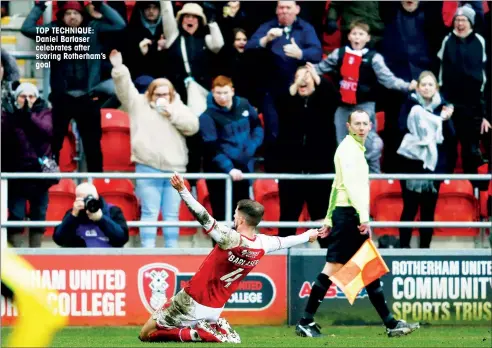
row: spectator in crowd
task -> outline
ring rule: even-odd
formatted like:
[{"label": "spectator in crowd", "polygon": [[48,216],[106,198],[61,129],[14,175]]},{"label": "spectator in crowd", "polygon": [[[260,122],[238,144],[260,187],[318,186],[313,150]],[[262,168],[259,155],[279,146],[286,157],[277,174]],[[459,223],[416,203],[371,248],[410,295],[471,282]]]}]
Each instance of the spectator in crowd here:
[{"label": "spectator in crowd", "polygon": [[[197,101],[189,100],[185,80],[190,77],[205,89],[209,89],[214,75],[213,68],[218,53],[224,44],[223,36],[216,21],[208,23],[202,7],[195,3],[186,3],[174,19],[171,1],[161,1],[161,6],[164,35],[166,39],[167,61],[172,69],[169,73],[169,78],[173,83],[178,94],[183,98],[183,102],[188,105]],[[190,151],[187,171],[195,173],[201,171],[202,146],[200,135],[187,138],[187,145]],[[195,180],[189,182],[195,187]]]},{"label": "spectator in crowd", "polygon": [[[350,44],[334,51],[324,60],[315,66],[317,73],[322,74],[330,72],[334,72],[339,83],[342,103],[338,108],[335,114],[336,141],[339,145],[347,134],[346,120],[351,113],[356,110],[365,110],[370,116],[371,122],[376,125],[375,113],[376,89],[379,82],[387,88],[406,92],[415,88],[416,81],[409,83],[395,76],[387,67],[382,56],[374,50],[365,46],[371,39],[369,26],[364,22],[356,20],[350,26],[350,31],[348,38]],[[371,173],[380,173],[380,161],[383,145],[382,141],[376,131],[377,126],[373,126],[367,138],[365,145],[367,150],[365,154]]]},{"label": "spectator in crowd", "polygon": [[19,70],[17,66],[15,58],[10,55],[6,50],[0,48],[1,58],[0,70],[1,76],[1,99],[2,101],[1,105],[2,107],[2,112],[6,106],[10,105],[9,101],[11,101],[13,92],[13,86],[12,86],[14,82],[18,83],[20,76]]},{"label": "spectator in crowd", "polygon": [[357,20],[365,22],[371,29],[371,48],[376,48],[382,36],[384,28],[384,24],[381,19],[379,7],[380,5],[380,1],[330,1],[326,22],[325,21],[327,34],[332,34],[339,29],[338,20],[340,20],[340,27],[342,39],[342,46],[348,45],[347,39],[350,31],[352,30],[351,23]]},{"label": "spectator in crowd", "polygon": [[[254,172],[255,152],[262,142],[264,134],[257,112],[246,99],[234,95],[233,81],[227,77],[218,75],[212,83],[212,91],[207,98],[208,106],[206,112],[200,116],[200,132],[205,146],[204,171],[211,173],[225,173],[231,175],[233,182],[233,193],[232,206],[235,207],[240,200],[249,198],[249,180],[243,180],[243,173],[250,173]],[[211,207],[215,218],[219,221],[225,221],[225,182],[221,180],[208,180],[207,184],[210,196]]]},{"label": "spectator in crowd", "polygon": [[[490,77],[487,78],[484,92],[485,104],[485,109],[486,117],[492,125],[492,102],[491,75],[492,77],[491,63],[489,62],[486,66],[486,76]],[[491,15],[492,9],[485,14],[485,27],[486,29],[485,34],[486,52],[492,52],[491,44],[492,36],[492,32]],[[487,132],[482,135],[483,146],[486,152],[489,165],[488,164],[489,173],[492,173],[492,136]]]},{"label": "spectator in crowd", "polygon": [[123,53],[125,60],[134,80],[140,76],[147,75],[156,78],[166,76],[165,49],[165,41],[163,31],[161,11],[159,1],[136,2],[127,30],[128,32],[128,41],[126,49]]},{"label": "spectator in crowd", "polygon": [[[71,119],[75,119],[80,133],[87,158],[87,168],[89,172],[102,172],[102,155],[100,142],[102,134],[100,119],[100,107],[93,97],[94,90],[101,81],[101,59],[51,59],[50,79],[51,91],[50,100],[53,106],[53,152],[57,160]],[[48,28],[55,27],[88,27],[92,29],[90,34],[72,35],[82,40],[88,39],[86,44],[89,48],[88,54],[100,54],[103,50],[98,37],[101,32],[116,31],[122,30],[125,26],[125,22],[118,13],[106,4],[98,1],[93,3],[95,9],[102,14],[102,20],[88,19],[83,7],[78,1],[66,1],[58,11],[56,20],[43,26]],[[50,30],[44,37],[38,33],[36,23],[46,9],[45,1],[39,1],[33,8],[22,25],[21,32],[26,36],[33,39],[39,38],[52,38],[57,35]],[[58,43],[49,43],[56,45],[72,46],[71,54],[78,52],[73,48],[81,42],[63,43],[58,38]]]},{"label": "spectator in crowd", "polygon": [[[458,8],[454,17],[454,31],[444,38],[438,56],[441,61],[440,79],[441,91],[444,98],[454,105],[453,119],[456,130],[457,139],[461,144],[461,155],[464,173],[472,174],[477,173],[477,168],[482,165],[483,161],[479,146],[480,134],[490,133],[491,123],[485,118],[484,101],[484,89],[486,81],[486,68],[485,64],[487,60],[485,42],[482,36],[474,32],[473,27],[475,19],[475,13],[469,5]],[[479,181],[476,186],[481,186]]]},{"label": "spectator in crowd", "polygon": [[[445,34],[445,28],[442,14],[443,2],[405,1],[397,2],[380,2],[380,11],[384,26],[383,37],[381,41],[381,53],[389,69],[396,75],[406,81],[416,80],[423,71],[430,70],[437,76],[439,69],[439,62],[437,54]],[[384,172],[401,172],[398,163],[398,156],[396,152],[402,140],[398,131],[398,116],[402,106],[408,96],[396,90],[386,89],[381,88],[377,102],[385,113],[385,122],[383,135],[384,145]]]},{"label": "spectator in crowd", "polygon": [[265,126],[265,171],[271,171],[270,165],[274,149],[274,145],[278,136],[278,117],[274,101],[280,95],[287,92],[294,78],[297,68],[309,62],[316,63],[322,59],[322,51],[321,44],[312,25],[298,17],[301,8],[293,1],[278,1],[276,11],[277,17],[261,25],[253,35],[246,45],[246,50],[257,50],[261,55],[256,57],[258,65],[257,73],[259,77],[257,86],[263,96],[258,109],[263,113]]},{"label": "spectator in crowd", "polygon": [[[202,8],[198,5],[194,3],[187,3],[183,7],[177,14],[175,19],[173,13],[172,4],[168,1],[161,1],[161,5],[164,35],[166,39],[165,47],[167,50],[169,66],[174,67],[169,73],[169,77],[176,87],[176,91],[183,96],[183,101],[187,103],[187,96],[185,84],[185,79],[190,76],[204,88],[209,90],[214,72],[209,68],[212,66],[217,54],[223,46],[224,42],[222,34],[217,22],[208,23]],[[182,49],[182,40],[184,40],[191,75],[186,72]]]},{"label": "spectator in crowd", "polygon": [[[235,33],[236,28],[246,28],[247,22],[246,14],[244,10],[240,1],[228,1],[222,8],[222,16],[219,17],[217,21],[223,35],[224,39],[225,46],[231,46],[234,44],[236,37]],[[243,29],[245,37],[248,33]]]},{"label": "spectator in crowd", "polygon": [[[451,118],[453,114],[453,106],[446,104],[439,94],[437,80],[434,74],[429,71],[424,71],[419,76],[416,92],[411,94],[402,108],[399,120],[400,131],[404,134],[403,141],[397,153],[402,157],[400,171],[405,173],[416,174],[449,174],[453,172],[456,154],[455,132]],[[434,221],[434,215],[441,181],[423,179],[400,180],[403,200],[403,209],[400,221],[413,221],[420,208],[420,221]],[[420,232],[420,248],[429,248],[434,228],[421,227]],[[409,248],[413,228],[400,228],[400,247]]]},{"label": "spectator in crowd", "polygon": [[[111,78],[111,71],[112,67],[109,59],[109,55],[112,49],[123,50],[126,46],[127,35],[125,35],[125,29],[117,31],[101,32],[99,36],[100,43],[102,48],[102,52],[106,55],[106,59],[101,61],[101,81],[94,89],[94,98],[102,108],[112,108],[117,109],[121,106],[115,94],[114,83]],[[107,5],[114,9],[121,17],[127,26],[127,10],[125,2],[115,0],[107,2]],[[91,2],[85,7],[88,14],[95,20],[102,20],[103,16],[95,7]],[[61,1],[59,1],[57,6],[60,6]]]},{"label": "spectator in crowd", "polygon": [[73,204],[73,208],[68,210],[61,223],[55,227],[53,239],[56,244],[62,247],[84,247],[93,248],[116,247],[122,247],[128,242],[129,236],[129,232],[127,224],[121,209],[118,207],[108,203],[101,197],[99,197],[96,187],[89,183],[82,183],[76,187],[76,198]]},{"label": "spectator in crowd", "polygon": [[487,1],[477,0],[473,0],[471,1],[445,1],[443,8],[443,15],[446,26],[452,30],[454,25],[454,16],[458,8],[467,5],[472,8],[476,15],[475,19],[474,30],[477,33],[481,35],[487,35],[487,30],[485,26],[485,18],[484,3]]},{"label": "spectator in crowd", "polygon": [[253,62],[245,51],[245,47],[248,40],[246,33],[242,28],[235,28],[233,31],[234,39],[233,43],[223,47],[219,54],[219,57],[217,69],[218,74],[230,77],[234,83],[235,94],[242,97],[247,98],[254,106],[254,103],[250,100],[256,97],[253,77],[255,68]]},{"label": "spectator in crowd", "polygon": [[[199,120],[181,100],[173,85],[168,79],[160,78],[152,81],[144,94],[140,94],[133,84],[128,68],[123,64],[121,53],[113,51],[109,57],[113,66],[112,76],[116,87],[116,93],[124,109],[130,117],[130,124],[132,151],[131,159],[136,163],[136,173],[147,173],[154,174],[161,173],[184,172],[188,161],[188,151],[185,138],[199,132]],[[156,221],[161,210],[164,221],[178,221],[179,217],[180,196],[172,187],[168,179],[136,179],[136,193],[141,203],[142,210],[141,221]],[[140,232],[142,247],[155,247],[157,227],[141,227]],[[165,227],[163,231],[165,243],[165,247],[177,247],[179,235],[179,227]]]},{"label": "spectator in crowd", "polygon": [[[52,128],[52,115],[47,103],[39,97],[39,92],[36,86],[30,83],[21,83],[10,96],[6,97],[2,102],[1,128],[2,142],[2,158],[2,171],[9,172],[41,172],[41,163],[52,156],[51,148]],[[45,221],[48,202],[48,189],[53,184],[53,180],[36,180],[8,180],[8,198],[9,220],[14,221],[23,221],[26,217],[26,202],[29,202],[30,210],[30,219],[34,221]],[[29,228],[29,247],[41,247],[44,228]],[[21,247],[23,243],[22,228],[8,228],[8,242],[15,247]]]},{"label": "spectator in crowd", "polygon": [[[313,174],[334,173],[334,162],[326,159],[334,156],[336,149],[335,131],[333,125],[334,114],[339,101],[339,93],[332,84],[317,74],[312,64],[298,68],[293,85],[292,83],[289,94],[279,97],[276,104],[279,117],[279,136],[275,154],[275,173]],[[324,219],[328,206],[332,182],[328,180],[279,180],[280,221],[297,221],[306,201],[310,216],[313,221]],[[296,234],[296,228],[279,228],[279,236],[284,237]],[[325,239],[318,239],[322,246]]]}]

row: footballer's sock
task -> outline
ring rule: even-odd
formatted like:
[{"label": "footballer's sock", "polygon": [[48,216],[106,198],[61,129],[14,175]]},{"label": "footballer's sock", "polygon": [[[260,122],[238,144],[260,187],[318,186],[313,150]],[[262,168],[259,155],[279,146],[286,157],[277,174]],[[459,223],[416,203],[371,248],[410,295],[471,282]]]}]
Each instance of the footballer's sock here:
[{"label": "footballer's sock", "polygon": [[190,328],[187,327],[183,328],[171,328],[167,329],[161,328],[149,334],[148,339],[149,342],[184,342],[199,341],[200,339],[196,334],[192,336],[194,330]]},{"label": "footballer's sock", "polygon": [[366,287],[367,292],[370,300],[373,305],[387,328],[391,329],[395,328],[398,322],[393,316],[390,312],[386,302],[381,284],[379,278],[368,285]]},{"label": "footballer's sock", "polygon": [[332,282],[326,274],[320,273],[317,277],[311,291],[305,311],[303,317],[300,321],[300,325],[306,325],[312,322],[315,314],[323,300]]}]

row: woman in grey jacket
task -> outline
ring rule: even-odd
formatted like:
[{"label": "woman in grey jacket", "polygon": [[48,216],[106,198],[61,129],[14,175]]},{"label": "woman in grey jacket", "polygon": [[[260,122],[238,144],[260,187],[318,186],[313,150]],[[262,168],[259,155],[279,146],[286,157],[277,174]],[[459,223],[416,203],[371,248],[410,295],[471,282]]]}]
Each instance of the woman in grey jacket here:
[{"label": "woman in grey jacket", "polygon": [[[451,118],[454,109],[452,105],[446,105],[438,91],[438,85],[435,75],[429,71],[423,71],[419,77],[416,92],[411,94],[406,102],[402,107],[399,120],[400,131],[404,134],[402,144],[398,150],[400,156],[402,172],[413,174],[440,174],[453,173],[456,154],[455,132]],[[433,221],[441,181],[422,179],[400,180],[404,205],[400,221],[414,221],[420,206],[420,221]],[[429,248],[433,232],[433,228],[420,228],[420,248]],[[410,248],[412,228],[400,228],[400,244],[402,248]],[[427,140],[427,146],[411,146],[416,138],[422,143]]]}]

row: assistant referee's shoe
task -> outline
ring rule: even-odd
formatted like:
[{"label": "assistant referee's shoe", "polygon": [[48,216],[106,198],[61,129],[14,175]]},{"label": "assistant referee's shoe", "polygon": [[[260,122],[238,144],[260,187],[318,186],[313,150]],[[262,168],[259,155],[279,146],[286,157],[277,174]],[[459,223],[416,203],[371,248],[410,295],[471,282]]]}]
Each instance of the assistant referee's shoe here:
[{"label": "assistant referee's shoe", "polygon": [[305,337],[321,337],[323,336],[320,331],[321,327],[316,323],[314,321],[305,325],[301,325],[299,322],[296,326],[296,327],[295,331],[298,336]]},{"label": "assistant referee's shoe", "polygon": [[407,323],[407,322],[403,320],[399,320],[398,323],[395,328],[391,329],[387,328],[386,330],[388,337],[398,337],[402,336],[407,335],[420,328],[420,324],[418,323]]}]

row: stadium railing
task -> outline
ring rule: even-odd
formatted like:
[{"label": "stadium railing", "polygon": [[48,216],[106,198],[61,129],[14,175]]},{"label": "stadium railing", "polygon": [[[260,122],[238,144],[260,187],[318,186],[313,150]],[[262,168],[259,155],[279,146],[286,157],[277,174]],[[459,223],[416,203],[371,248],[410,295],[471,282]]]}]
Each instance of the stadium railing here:
[{"label": "stadium railing", "polygon": [[[2,243],[6,242],[6,227],[50,227],[58,225],[61,221],[7,221],[8,212],[7,203],[9,179],[41,179],[56,178],[87,179],[91,181],[96,178],[107,179],[149,179],[156,178],[167,179],[171,177],[171,173],[154,174],[106,172],[102,173],[54,173],[50,174],[40,173],[0,173],[2,198],[1,208]],[[430,227],[453,228],[478,228],[482,229],[490,228],[491,224],[489,221],[485,222],[455,221],[428,222],[410,221],[406,222],[396,221],[373,221],[369,224],[373,227]],[[454,174],[450,175],[442,174],[370,174],[370,180],[392,180],[418,179],[441,180],[492,180],[492,174]],[[232,200],[232,179],[228,174],[210,173],[186,173],[182,176],[187,179],[226,180],[225,200],[226,204],[226,225],[233,222]],[[334,178],[334,174],[277,174],[256,173],[243,175],[245,180],[264,179],[293,180],[329,180]],[[167,221],[154,221],[150,222],[136,221],[128,221],[128,227],[148,227],[152,226],[163,227],[199,227],[199,222]],[[311,228],[320,226],[320,222],[278,221],[263,221],[258,227],[304,227]]]}]

